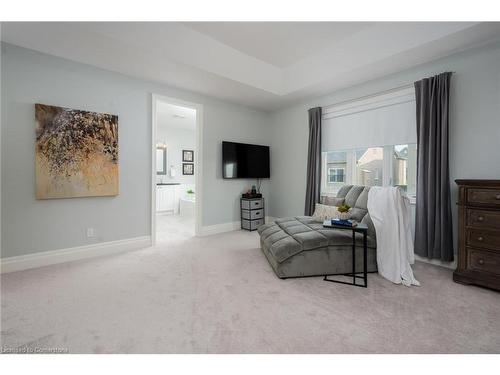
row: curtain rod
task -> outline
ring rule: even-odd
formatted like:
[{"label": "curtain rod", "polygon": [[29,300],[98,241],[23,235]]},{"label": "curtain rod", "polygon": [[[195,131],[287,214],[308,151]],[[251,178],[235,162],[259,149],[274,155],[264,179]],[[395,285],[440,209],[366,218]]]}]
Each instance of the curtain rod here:
[{"label": "curtain rod", "polygon": [[[366,99],[367,99],[396,91],[397,91],[410,88],[414,86],[414,82],[407,84],[395,87],[374,93],[355,98],[346,100],[341,102],[339,102],[325,106],[322,106],[323,109],[327,109],[336,106],[342,105],[353,102]],[[451,71],[452,74],[456,73],[455,71]]]}]

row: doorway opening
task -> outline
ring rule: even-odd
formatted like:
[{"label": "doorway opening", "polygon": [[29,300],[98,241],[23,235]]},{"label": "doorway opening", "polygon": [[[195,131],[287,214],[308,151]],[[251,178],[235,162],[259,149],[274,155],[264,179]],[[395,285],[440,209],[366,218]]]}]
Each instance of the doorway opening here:
[{"label": "doorway opening", "polygon": [[202,122],[202,105],[152,94],[152,174],[151,236],[153,245],[157,244],[182,241],[200,234],[201,222],[201,184],[202,160],[201,156]]}]

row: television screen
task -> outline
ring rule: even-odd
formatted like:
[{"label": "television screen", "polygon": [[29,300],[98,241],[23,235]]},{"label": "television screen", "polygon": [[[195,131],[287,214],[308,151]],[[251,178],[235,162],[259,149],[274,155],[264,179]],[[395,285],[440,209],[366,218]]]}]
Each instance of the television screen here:
[{"label": "television screen", "polygon": [[222,146],[223,178],[227,179],[242,178],[270,178],[270,167],[269,146],[264,146],[229,142],[223,141]]}]

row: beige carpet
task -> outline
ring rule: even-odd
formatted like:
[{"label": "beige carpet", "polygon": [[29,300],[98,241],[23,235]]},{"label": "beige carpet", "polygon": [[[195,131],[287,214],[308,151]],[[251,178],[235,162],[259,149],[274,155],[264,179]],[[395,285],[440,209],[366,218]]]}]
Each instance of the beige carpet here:
[{"label": "beige carpet", "polygon": [[365,289],[324,282],[321,278],[278,280],[258,248],[258,234],[238,231],[203,238],[189,238],[178,234],[157,247],[118,255],[2,275],[2,346],[7,347],[24,346],[50,348],[66,348],[71,353],[490,353],[500,353],[500,294],[489,290],[453,283],[451,270],[420,263],[415,266],[415,275],[423,286],[408,288],[392,284],[375,274],[369,275],[369,288]]},{"label": "beige carpet", "polygon": [[187,240],[195,235],[195,221],[193,216],[184,216],[176,214],[157,214],[156,216],[157,244],[170,243],[178,243]]}]

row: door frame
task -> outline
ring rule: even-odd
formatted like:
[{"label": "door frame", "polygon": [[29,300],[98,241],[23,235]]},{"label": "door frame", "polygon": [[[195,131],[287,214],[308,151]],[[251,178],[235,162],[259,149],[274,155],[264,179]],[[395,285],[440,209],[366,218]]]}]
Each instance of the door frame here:
[{"label": "door frame", "polygon": [[156,245],[156,181],[157,177],[156,172],[156,145],[157,123],[157,102],[163,102],[189,108],[196,110],[196,143],[194,163],[195,173],[195,187],[196,191],[195,200],[195,236],[200,236],[202,227],[202,180],[203,170],[202,165],[203,158],[201,157],[203,150],[203,105],[198,103],[191,102],[175,98],[152,93],[152,110],[151,133],[151,159],[152,163],[151,176],[151,239],[152,246]]}]

